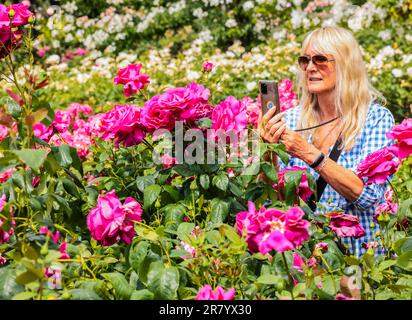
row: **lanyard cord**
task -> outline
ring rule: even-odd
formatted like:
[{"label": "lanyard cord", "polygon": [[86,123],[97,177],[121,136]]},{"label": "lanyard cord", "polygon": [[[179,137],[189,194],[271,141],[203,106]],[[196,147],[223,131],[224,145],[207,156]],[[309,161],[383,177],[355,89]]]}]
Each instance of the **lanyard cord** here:
[{"label": "lanyard cord", "polygon": [[318,125],[312,127],[300,129],[293,130],[296,132],[304,131],[312,129],[325,125],[334,121],[338,119],[339,118],[341,117],[339,116],[337,117],[332,119]]}]

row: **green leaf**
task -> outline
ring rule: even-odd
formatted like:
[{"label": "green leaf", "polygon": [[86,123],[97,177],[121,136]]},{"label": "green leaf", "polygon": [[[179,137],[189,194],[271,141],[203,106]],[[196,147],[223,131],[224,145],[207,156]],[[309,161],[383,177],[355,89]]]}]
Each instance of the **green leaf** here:
[{"label": "green leaf", "polygon": [[166,300],[175,299],[177,290],[179,286],[179,272],[176,267],[172,267],[164,266],[163,261],[156,261],[158,262],[153,262],[150,266],[147,278],[148,278],[148,287],[151,292],[153,292],[156,299]]},{"label": "green leaf", "polygon": [[47,156],[47,151],[43,149],[23,149],[21,150],[14,150],[14,152],[22,162],[31,168],[36,171],[38,171],[44,162]]},{"label": "green leaf", "polygon": [[178,227],[177,231],[177,235],[179,239],[184,241],[186,242],[188,241],[188,237],[195,227],[195,224],[193,223],[182,222]]},{"label": "green leaf", "polygon": [[155,184],[156,185],[151,185],[145,188],[144,191],[144,209],[146,210],[151,207],[152,204],[157,200],[159,196],[161,191],[161,187],[159,185]]},{"label": "green leaf", "polygon": [[60,145],[62,146],[52,147],[52,151],[58,164],[62,167],[67,168],[69,168],[73,161],[70,148],[68,145]]},{"label": "green leaf", "polygon": [[102,300],[100,296],[94,291],[89,289],[72,289],[67,292],[71,295],[71,300]]},{"label": "green leaf", "polygon": [[150,291],[146,289],[141,289],[143,290],[135,290],[132,294],[130,298],[130,300],[153,300],[154,298],[154,294]]},{"label": "green leaf", "polygon": [[12,300],[29,300],[35,297],[36,295],[36,293],[32,292],[23,292],[19,293],[14,296],[13,296]]},{"label": "green leaf", "polygon": [[207,190],[209,188],[210,184],[210,180],[208,175],[204,174],[203,173],[200,177],[200,185],[201,185],[203,189]]},{"label": "green leaf", "polygon": [[163,210],[165,214],[165,224],[166,228],[176,231],[177,228],[186,214],[187,210],[186,207],[181,204],[169,204],[163,208]]},{"label": "green leaf", "polygon": [[136,185],[138,189],[142,192],[144,192],[145,188],[151,185],[154,185],[155,183],[155,178],[153,175],[149,175],[147,176],[140,176],[136,178]]},{"label": "green leaf", "polygon": [[71,180],[67,178],[63,178],[62,181],[63,186],[67,193],[68,193],[78,199],[82,198],[81,197],[74,182]]},{"label": "green leaf", "polygon": [[20,105],[13,100],[11,99],[7,99],[7,105],[6,103],[7,108],[7,112],[14,118],[17,119],[20,115],[22,111],[22,109]]},{"label": "green leaf", "polygon": [[378,267],[378,270],[381,272],[392,266],[396,264],[398,262],[395,260],[387,260],[382,262],[381,262]]},{"label": "green leaf", "polygon": [[264,163],[262,163],[262,168],[266,176],[271,180],[276,183],[278,182],[278,176],[277,172],[272,164]]},{"label": "green leaf", "polygon": [[240,198],[243,196],[243,192],[242,191],[237,184],[233,183],[234,182],[229,182],[229,189],[232,193],[233,194],[237,197]]},{"label": "green leaf", "polygon": [[165,184],[163,187],[164,191],[165,191],[172,197],[175,202],[176,200],[176,202],[180,200],[180,194],[177,188],[174,187],[170,185]]},{"label": "green leaf", "polygon": [[211,208],[211,222],[216,224],[220,223],[224,223],[228,215],[229,209],[229,203],[223,200],[218,198],[213,198],[215,199],[212,199],[210,204]]},{"label": "green leaf", "polygon": [[224,174],[220,174],[212,178],[212,184],[218,188],[219,189],[225,192],[227,190],[229,182],[228,176]]},{"label": "green leaf", "polygon": [[397,265],[404,269],[408,271],[412,271],[412,251],[408,251],[404,253],[397,259]]},{"label": "green leaf", "polygon": [[273,285],[277,288],[282,288],[280,287],[284,286],[284,280],[280,277],[276,275],[270,274],[263,274],[265,275],[261,275],[256,281],[257,283],[269,285]]},{"label": "green leaf", "polygon": [[412,251],[412,237],[407,237],[405,238],[404,238],[397,240],[393,246],[395,253],[399,256],[408,251]]},{"label": "green leaf", "polygon": [[129,284],[123,274],[115,272],[111,273],[106,273],[102,275],[109,280],[113,287],[115,291],[116,297],[121,299],[124,300],[129,300],[134,290],[133,289]]},{"label": "green leaf", "polygon": [[12,297],[18,293],[23,291],[24,287],[16,282],[16,271],[10,264],[9,266],[3,267],[0,268],[0,300],[8,300],[12,299]]},{"label": "green leaf", "polygon": [[26,271],[16,277],[16,283],[24,285],[35,281],[38,280],[38,277],[33,273],[29,271]]},{"label": "green leaf", "polygon": [[140,267],[143,261],[147,255],[150,245],[148,242],[144,241],[139,241],[141,242],[135,243],[133,244],[129,252],[129,263],[132,268],[138,273],[140,269]]}]

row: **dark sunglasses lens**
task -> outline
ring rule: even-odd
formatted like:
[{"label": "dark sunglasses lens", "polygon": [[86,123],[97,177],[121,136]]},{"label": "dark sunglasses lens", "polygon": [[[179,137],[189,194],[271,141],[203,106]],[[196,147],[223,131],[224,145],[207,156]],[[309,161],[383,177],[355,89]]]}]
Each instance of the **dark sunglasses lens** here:
[{"label": "dark sunglasses lens", "polygon": [[316,64],[324,64],[328,62],[328,58],[326,56],[320,55],[316,55],[312,57],[313,62]]},{"label": "dark sunglasses lens", "polygon": [[298,62],[300,66],[302,69],[306,69],[309,63],[309,58],[305,56],[301,56],[298,58]]}]

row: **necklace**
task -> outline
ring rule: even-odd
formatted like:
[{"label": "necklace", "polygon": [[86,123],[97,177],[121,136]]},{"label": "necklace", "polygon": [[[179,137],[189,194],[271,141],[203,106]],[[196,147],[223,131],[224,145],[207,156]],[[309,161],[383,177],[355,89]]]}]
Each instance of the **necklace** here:
[{"label": "necklace", "polygon": [[318,125],[306,128],[293,130],[296,132],[299,132],[309,130],[325,125],[334,121],[338,119],[339,118],[341,117],[339,116],[337,117],[336,117],[332,119]]}]

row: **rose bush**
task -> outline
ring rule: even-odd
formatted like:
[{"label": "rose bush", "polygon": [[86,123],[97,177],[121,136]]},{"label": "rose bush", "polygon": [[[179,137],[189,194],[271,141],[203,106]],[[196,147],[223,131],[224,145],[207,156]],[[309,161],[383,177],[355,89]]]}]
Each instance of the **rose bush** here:
[{"label": "rose bush", "polygon": [[[364,234],[357,217],[347,216],[335,208],[321,208],[321,214],[314,214],[303,201],[315,191],[314,178],[300,167],[278,173],[271,160],[263,156],[271,150],[287,163],[287,154],[281,145],[268,145],[258,140],[258,149],[253,148],[253,135],[260,101],[225,86],[224,71],[218,71],[219,63],[213,59],[203,68],[204,57],[198,58],[199,78],[170,81],[177,73],[167,77],[157,77],[143,62],[142,66],[151,78],[142,77],[135,58],[121,66],[117,82],[127,88],[127,100],[113,85],[115,74],[107,61],[82,54],[61,55],[67,60],[58,63],[53,72],[42,72],[43,57],[36,66],[29,33],[22,43],[25,47],[11,53],[20,57],[17,61],[10,56],[0,71],[8,89],[0,110],[1,125],[5,127],[0,152],[0,282],[8,285],[0,287],[0,299],[317,299],[409,299],[411,292],[411,173],[412,159],[408,152],[408,120],[391,130],[398,152],[391,149],[379,150],[357,169],[359,176],[378,181],[389,180],[392,186],[385,197],[386,205],[377,214],[372,242],[364,243],[362,255],[352,255],[350,246],[342,245],[342,238],[361,238]],[[67,96],[54,96],[57,87],[69,82],[46,78],[58,71],[70,79],[64,68],[78,68],[76,59],[82,59],[107,76],[107,83],[99,76],[92,78],[94,95],[105,92],[97,106],[78,98],[78,91],[69,92]],[[216,141],[208,139],[207,130],[212,128],[239,133],[248,128],[247,151],[257,150],[241,162],[234,161],[243,153],[232,149],[233,145],[224,146],[224,162],[207,163],[206,156],[219,151],[201,149]],[[281,105],[285,109],[296,106],[296,97],[287,79],[280,85]],[[181,147],[184,155],[204,155],[202,162],[181,161],[175,146]],[[231,69],[236,61],[229,52],[240,50],[236,43],[224,56]],[[179,131],[173,131],[176,121],[182,121],[183,138],[179,140]],[[254,65],[253,58],[246,54],[241,58],[263,71],[264,65]],[[285,50],[265,52],[269,60]],[[271,182],[266,184],[257,177],[263,172]],[[158,129],[170,129],[169,136],[161,136]],[[206,139],[203,144],[192,145],[199,136]],[[359,287],[352,287],[354,277],[359,281]],[[384,251],[383,255],[374,254],[378,248]],[[280,68],[279,77],[285,74]]]}]

